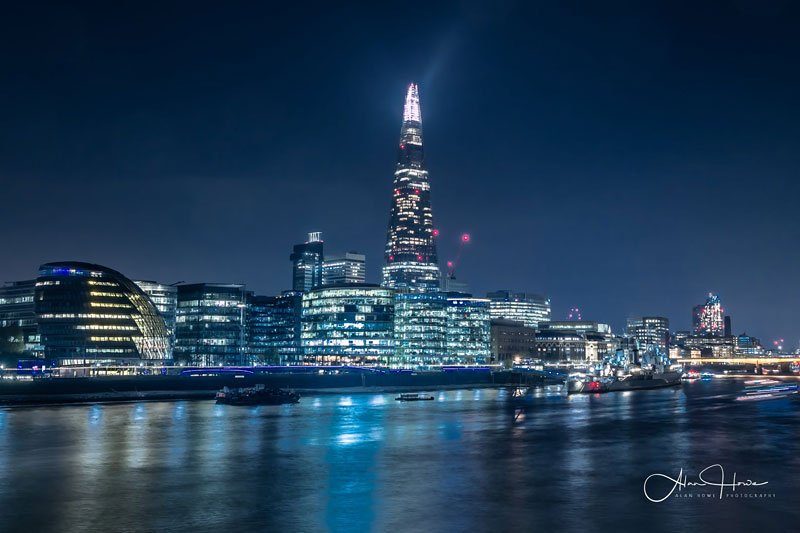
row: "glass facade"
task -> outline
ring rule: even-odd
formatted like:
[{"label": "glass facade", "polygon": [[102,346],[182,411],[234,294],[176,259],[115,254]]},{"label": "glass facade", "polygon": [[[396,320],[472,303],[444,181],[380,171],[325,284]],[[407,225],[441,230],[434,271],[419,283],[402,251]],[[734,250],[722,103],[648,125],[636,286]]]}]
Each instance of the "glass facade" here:
[{"label": "glass facade", "polygon": [[335,365],[342,364],[365,365],[388,365],[394,353],[394,292],[390,289],[364,284],[355,284],[319,288],[304,294],[302,298],[302,321],[301,340],[305,364]]},{"label": "glass facade", "polygon": [[439,292],[411,292],[395,294],[395,321],[394,328],[396,351],[393,366],[412,368],[417,366],[440,365],[445,361],[447,352],[446,338],[447,324],[447,295]]},{"label": "glass facade", "polygon": [[17,357],[42,357],[42,351],[34,306],[35,280],[24,280],[26,281],[9,282],[0,287],[0,355],[9,355]]},{"label": "glass facade", "polygon": [[104,361],[115,362],[132,359],[162,361],[169,357],[169,336],[165,322],[148,296],[133,282],[118,272],[99,265],[75,262],[42,264],[35,286],[34,304],[45,357],[50,360],[58,360],[61,365],[79,365]]},{"label": "glass facade", "polygon": [[308,291],[321,285],[322,283],[324,256],[324,244],[321,238],[321,233],[318,232],[308,233],[308,241],[302,244],[298,244],[293,247],[293,251],[289,258],[293,264],[293,280],[292,289],[295,291]]},{"label": "glass facade", "polygon": [[489,299],[456,297],[447,299],[447,318],[446,339],[448,359],[447,364],[487,364],[491,358],[491,338],[490,303]]},{"label": "glass facade", "polygon": [[507,290],[502,290],[488,293],[487,297],[490,301],[490,311],[492,319],[505,319],[520,322],[527,327],[538,328],[540,323],[550,321],[551,317],[551,306],[550,299],[540,295],[520,292],[515,293]]},{"label": "glass facade", "polygon": [[415,291],[439,290],[440,278],[432,214],[428,175],[424,162],[421,114],[418,87],[412,83],[408,89],[404,107],[404,113],[394,177],[394,183],[386,245],[382,284],[387,287]]},{"label": "glass facade", "polygon": [[220,284],[200,283],[177,286],[176,336],[174,357],[177,362],[198,366],[239,366],[249,364],[244,349],[244,318],[246,303],[246,293],[242,284]]},{"label": "glass facade", "polygon": [[172,354],[174,349],[177,301],[177,287],[170,285],[166,285],[151,281],[134,281],[150,298],[164,320],[166,325],[169,338],[169,355],[168,359],[172,359]]},{"label": "glass facade", "polygon": [[365,283],[366,279],[365,262],[365,256],[356,252],[348,252],[342,256],[333,257],[325,260],[323,264],[322,277],[322,285],[330,285],[360,283]]},{"label": "glass facade", "polygon": [[253,362],[258,364],[279,365],[293,365],[302,363],[302,352],[300,346],[300,337],[302,302],[302,294],[294,291],[287,291],[279,296],[252,296],[248,298],[246,323],[247,329],[247,350]]}]

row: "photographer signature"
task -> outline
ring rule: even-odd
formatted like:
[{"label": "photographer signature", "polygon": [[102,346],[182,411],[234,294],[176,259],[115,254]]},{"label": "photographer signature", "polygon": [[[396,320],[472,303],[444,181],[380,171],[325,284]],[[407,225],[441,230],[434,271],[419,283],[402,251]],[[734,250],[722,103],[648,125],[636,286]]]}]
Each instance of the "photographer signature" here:
[{"label": "photographer signature", "polygon": [[[737,481],[737,475],[734,471],[731,482],[726,482],[724,468],[719,464],[715,464],[707,467],[700,472],[697,477],[697,481],[690,481],[688,476],[683,473],[682,468],[675,479],[665,474],[655,473],[648,476],[644,481],[643,489],[645,497],[652,502],[657,503],[662,502],[671,496],[676,489],[682,490],[687,487],[718,487],[720,499],[722,499],[725,489],[730,488],[733,492],[739,487],[756,487],[768,484],[767,481],[759,482],[748,479],[744,481]],[[662,497],[653,497],[652,490],[648,492],[648,483],[653,479],[665,479],[672,483],[667,493]],[[718,471],[718,477],[714,475],[714,471]]]}]

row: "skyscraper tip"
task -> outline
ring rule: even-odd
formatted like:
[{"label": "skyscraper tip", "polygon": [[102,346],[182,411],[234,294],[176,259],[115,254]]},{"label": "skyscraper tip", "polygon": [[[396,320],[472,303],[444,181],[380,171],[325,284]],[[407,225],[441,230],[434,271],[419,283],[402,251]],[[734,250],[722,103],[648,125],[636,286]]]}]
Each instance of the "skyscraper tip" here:
[{"label": "skyscraper tip", "polygon": [[418,87],[417,84],[413,82],[409,85],[405,101],[403,119],[404,117],[404,122],[413,121],[421,123],[421,116]]}]

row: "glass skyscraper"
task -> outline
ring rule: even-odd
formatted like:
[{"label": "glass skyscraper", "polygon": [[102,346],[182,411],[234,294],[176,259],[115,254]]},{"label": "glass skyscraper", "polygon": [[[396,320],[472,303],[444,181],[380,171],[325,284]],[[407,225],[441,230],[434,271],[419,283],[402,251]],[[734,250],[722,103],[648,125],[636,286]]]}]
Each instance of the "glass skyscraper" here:
[{"label": "glass skyscraper", "polygon": [[295,245],[289,259],[293,262],[293,282],[292,289],[295,291],[308,291],[321,285],[322,283],[324,256],[323,243],[320,232],[313,232],[308,234],[308,240],[304,243]]},{"label": "glass skyscraper", "polygon": [[406,96],[396,165],[385,256],[382,285],[402,291],[416,291],[439,290],[440,279],[430,197],[430,187],[424,161],[421,110],[417,84],[411,83]]}]

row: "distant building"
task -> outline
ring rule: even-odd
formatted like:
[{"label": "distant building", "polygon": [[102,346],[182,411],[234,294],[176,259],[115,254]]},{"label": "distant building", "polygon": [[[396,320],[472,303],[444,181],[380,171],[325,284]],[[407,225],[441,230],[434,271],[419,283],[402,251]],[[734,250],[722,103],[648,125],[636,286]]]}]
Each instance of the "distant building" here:
[{"label": "distant building", "polygon": [[563,320],[561,321],[549,321],[540,323],[539,329],[543,330],[547,329],[556,330],[572,330],[580,332],[591,332],[611,335],[612,331],[610,325],[594,321],[582,320]]},{"label": "distant building", "polygon": [[546,328],[536,333],[536,348],[537,358],[547,362],[555,362],[582,361],[586,360],[586,338],[584,334],[573,329],[571,330],[554,329]]},{"label": "distant building", "polygon": [[732,357],[735,353],[735,338],[712,334],[704,334],[702,335],[692,335],[685,339],[683,347],[690,352],[696,349],[701,357]]},{"label": "distant building", "polygon": [[17,358],[32,357],[39,357],[43,356],[38,331],[38,326],[34,306],[35,280],[26,280],[24,281],[8,282],[0,288],[0,355],[12,356]]},{"label": "distant building", "polygon": [[647,316],[646,317],[628,318],[627,324],[626,333],[637,341],[640,350],[646,350],[651,346],[655,346],[664,354],[668,354],[670,333],[669,326],[669,320],[664,317]]},{"label": "distant building", "polygon": [[466,294],[470,294],[470,287],[465,281],[457,279],[454,274],[447,274],[443,279],[443,285],[442,290],[449,293],[452,292]]},{"label": "distant building", "polygon": [[177,288],[172,285],[166,285],[151,281],[134,281],[150,298],[164,320],[166,325],[169,339],[169,354],[168,358],[172,360],[175,340],[176,314],[177,306]]},{"label": "distant building", "polygon": [[671,336],[671,340],[670,344],[678,346],[684,346],[686,339],[691,336],[691,332],[684,330],[680,330],[674,332]]},{"label": "distant building", "polygon": [[252,296],[248,298],[246,318],[246,341],[247,351],[254,363],[274,365],[293,365],[302,364],[303,357],[300,342],[302,303],[302,294],[294,291],[286,291],[279,296]]},{"label": "distant building", "polygon": [[487,364],[491,358],[491,332],[489,300],[487,299],[457,296],[450,296],[447,301],[446,343],[448,364]]},{"label": "distant building", "polygon": [[440,292],[411,292],[395,294],[394,333],[396,350],[393,366],[407,367],[439,365],[444,363],[447,352],[446,338],[447,324],[447,309],[448,299],[447,294]]},{"label": "distant building", "polygon": [[243,284],[196,283],[177,286],[176,339],[174,357],[177,361],[196,366],[238,366],[250,364],[245,355],[245,323],[246,293]]},{"label": "distant building", "polygon": [[527,327],[538,328],[540,323],[551,320],[551,306],[550,299],[540,295],[529,293],[501,290],[488,293],[486,297],[490,300],[490,311],[492,319],[506,319],[521,322]]},{"label": "distant building", "polygon": [[308,240],[304,243],[295,245],[289,259],[293,262],[293,285],[292,287],[294,291],[308,291],[322,285],[322,280],[324,257],[324,246],[320,232],[313,232],[308,234]]},{"label": "distant building", "polygon": [[734,351],[737,356],[759,356],[764,355],[765,351],[758,338],[749,336],[745,333],[734,337],[734,345],[735,343]]},{"label": "distant building", "polygon": [[732,336],[732,332],[731,317],[727,314],[724,318],[724,336],[728,337]]},{"label": "distant building", "polygon": [[704,335],[725,336],[725,331],[723,314],[724,312],[719,297],[713,293],[709,293],[705,303],[695,306],[692,313],[693,327],[693,333],[696,335]]},{"label": "distant building", "polygon": [[324,260],[322,268],[322,285],[331,285],[361,283],[366,283],[365,255],[354,252],[348,252],[343,255],[331,257]]},{"label": "distant building", "polygon": [[492,363],[510,366],[515,363],[526,363],[537,357],[536,350],[536,329],[526,326],[521,322],[505,319],[491,319],[491,345]]},{"label": "distant building", "polygon": [[541,322],[539,331],[536,336],[537,358],[547,361],[565,362],[570,361],[598,361],[616,350],[619,341],[613,334],[611,328],[608,324],[584,320],[565,320],[561,321]]},{"label": "distant building", "polygon": [[46,359],[55,360],[62,366],[146,361],[163,362],[169,357],[169,336],[165,322],[150,298],[133,282],[118,272],[103,266],[79,262],[46,263],[40,267],[35,289],[35,308],[41,341]]},{"label": "distant building", "polygon": [[389,365],[394,353],[394,292],[390,289],[368,284],[352,284],[317,288],[302,295],[302,322],[301,341],[305,363],[327,365],[351,364],[356,365]]}]

